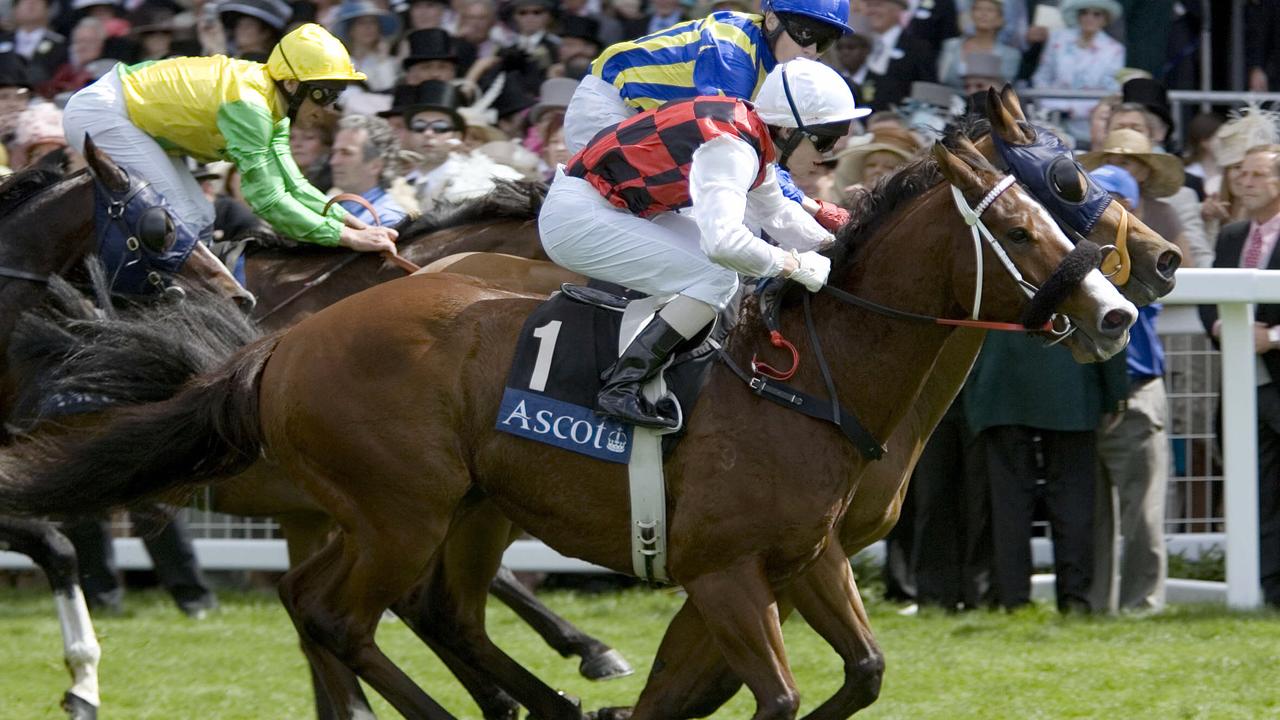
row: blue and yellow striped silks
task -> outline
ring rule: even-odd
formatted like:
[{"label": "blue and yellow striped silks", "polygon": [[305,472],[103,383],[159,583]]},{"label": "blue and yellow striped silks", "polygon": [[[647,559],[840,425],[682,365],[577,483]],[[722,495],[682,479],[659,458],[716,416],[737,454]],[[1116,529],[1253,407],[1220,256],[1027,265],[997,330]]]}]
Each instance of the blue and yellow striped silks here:
[{"label": "blue and yellow striped silks", "polygon": [[688,21],[635,40],[618,43],[607,48],[592,64],[592,73],[616,87],[625,103],[640,110],[648,110],[673,100],[710,95],[723,95],[750,100],[776,62],[764,37],[762,16],[722,10],[699,20]]}]

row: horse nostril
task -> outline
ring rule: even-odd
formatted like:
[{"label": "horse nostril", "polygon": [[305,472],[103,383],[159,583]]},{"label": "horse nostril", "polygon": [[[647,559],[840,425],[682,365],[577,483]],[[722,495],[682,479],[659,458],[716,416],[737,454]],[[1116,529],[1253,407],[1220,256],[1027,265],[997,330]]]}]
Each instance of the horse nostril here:
[{"label": "horse nostril", "polygon": [[1173,280],[1174,274],[1180,265],[1182,259],[1179,252],[1172,250],[1168,250],[1158,256],[1156,264],[1156,268],[1161,278],[1167,281]]},{"label": "horse nostril", "polygon": [[1105,337],[1112,338],[1119,338],[1126,332],[1134,319],[1133,315],[1126,310],[1117,308],[1111,310],[1104,314],[1099,325],[1099,330]]}]

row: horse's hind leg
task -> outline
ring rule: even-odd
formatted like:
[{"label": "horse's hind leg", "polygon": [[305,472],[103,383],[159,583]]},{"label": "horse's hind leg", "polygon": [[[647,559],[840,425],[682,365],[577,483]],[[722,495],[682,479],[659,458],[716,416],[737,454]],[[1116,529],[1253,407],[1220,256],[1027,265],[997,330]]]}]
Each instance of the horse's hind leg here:
[{"label": "horse's hind leg", "polygon": [[[307,658],[312,683],[317,720],[344,720],[364,717],[373,718],[374,714],[362,689],[354,674],[329,653],[311,653],[303,646],[303,653]],[[333,526],[327,517],[319,513],[293,513],[276,516],[288,548],[290,567],[298,567],[324,547]],[[322,678],[328,676],[334,677],[333,686],[342,689],[336,697],[330,697]]]},{"label": "horse's hind leg", "polygon": [[99,702],[97,669],[101,651],[93,629],[85,599],[77,580],[78,573],[75,552],[71,542],[51,524],[46,522],[3,517],[0,521],[0,549],[8,549],[28,556],[45,572],[53,591],[64,643],[64,658],[74,683],[63,698],[63,707],[73,720],[92,720],[97,717]]},{"label": "horse's hind leg", "polygon": [[832,541],[813,565],[789,587],[789,595],[796,607],[811,627],[833,647],[844,662],[844,682],[834,695],[806,716],[803,720],[826,720],[847,718],[873,703],[878,698],[885,665],[883,655],[871,632],[867,615],[855,583],[850,565],[839,543]]},{"label": "horse's hind leg", "polygon": [[[697,577],[684,584],[691,602],[732,671],[750,688],[757,702],[757,709],[751,720],[790,720],[794,718],[799,704],[799,696],[786,659],[777,604],[760,561],[751,558],[736,566]],[[632,715],[633,720],[667,720],[669,709],[660,707],[654,701],[654,692],[659,684],[652,677]],[[682,610],[683,622],[692,622],[694,618]]]},{"label": "horse's hind leg", "polygon": [[475,668],[481,669],[540,720],[580,720],[582,715],[577,701],[555,691],[499,649],[488,636],[485,627],[485,609],[490,583],[496,573],[508,541],[511,524],[487,499],[473,499],[469,506],[455,513],[448,539],[441,548],[440,563],[435,569],[429,585],[429,597],[422,607],[426,612],[422,623],[433,628],[432,634],[462,661]]},{"label": "horse's hind leg", "polygon": [[452,716],[384,655],[373,639],[382,612],[407,591],[426,563],[434,546],[429,524],[420,522],[412,536],[377,531],[397,526],[390,523],[365,526],[355,533],[345,532],[334,537],[325,548],[297,568],[290,570],[280,583],[280,595],[302,639],[302,646],[331,698],[350,697],[350,675],[337,672],[332,661],[338,661],[382,695],[399,713],[411,719],[452,720]]},{"label": "horse's hind leg", "polygon": [[490,592],[509,607],[563,657],[574,655],[581,657],[579,668],[580,674],[590,680],[604,680],[626,676],[635,672],[621,654],[599,640],[587,634],[543,605],[536,597],[516,579],[514,573],[505,567],[500,567],[490,586]]}]

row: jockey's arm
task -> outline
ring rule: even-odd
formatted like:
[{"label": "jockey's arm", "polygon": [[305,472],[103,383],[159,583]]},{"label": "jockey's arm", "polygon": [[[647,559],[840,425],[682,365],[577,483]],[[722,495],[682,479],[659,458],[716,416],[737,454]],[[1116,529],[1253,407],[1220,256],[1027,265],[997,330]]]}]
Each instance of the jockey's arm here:
[{"label": "jockey's arm", "polygon": [[812,213],[803,203],[794,202],[783,195],[775,178],[775,165],[770,165],[763,183],[758,187],[750,191],[748,198],[753,212],[769,235],[785,249],[794,249],[798,251],[822,250],[834,243],[834,237],[813,217],[819,204],[807,197],[805,201],[815,206]]},{"label": "jockey's arm", "polygon": [[217,124],[226,141],[227,154],[241,172],[243,194],[251,209],[283,234],[300,241],[329,246],[338,246],[347,212],[335,204],[326,215],[322,213],[326,198],[307,181],[292,158],[288,144],[288,119],[275,122],[267,109],[254,103],[238,102],[224,105],[219,110]]},{"label": "jockey's arm", "polygon": [[771,245],[751,232],[744,223],[749,196],[753,204],[764,203],[761,207],[753,208],[763,219],[769,212],[779,214],[777,218],[770,218],[769,226],[799,250],[813,249],[831,241],[831,237],[802,208],[783,197],[771,169],[758,189],[750,190],[759,170],[760,158],[749,145],[740,139],[722,135],[705,143],[694,152],[689,179],[689,186],[692,203],[691,213],[700,230],[700,245],[710,259],[739,273],[757,277],[774,277],[793,267],[789,253],[782,248]]}]

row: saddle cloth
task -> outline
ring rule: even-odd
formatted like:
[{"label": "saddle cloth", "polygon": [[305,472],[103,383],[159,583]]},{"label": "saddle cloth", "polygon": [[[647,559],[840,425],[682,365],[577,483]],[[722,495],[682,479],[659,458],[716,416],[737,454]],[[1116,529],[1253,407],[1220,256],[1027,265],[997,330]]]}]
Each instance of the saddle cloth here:
[{"label": "saddle cloth", "polygon": [[[627,299],[599,289],[566,285],[536,309],[522,327],[496,422],[498,430],[610,462],[626,464],[630,459],[634,430],[631,425],[598,415],[593,409],[601,384],[601,376],[619,356],[619,336]],[[691,412],[714,356],[711,346],[702,341],[688,350],[679,347],[664,372],[664,380],[685,414]],[[670,453],[680,432],[663,437],[663,452]]]}]

